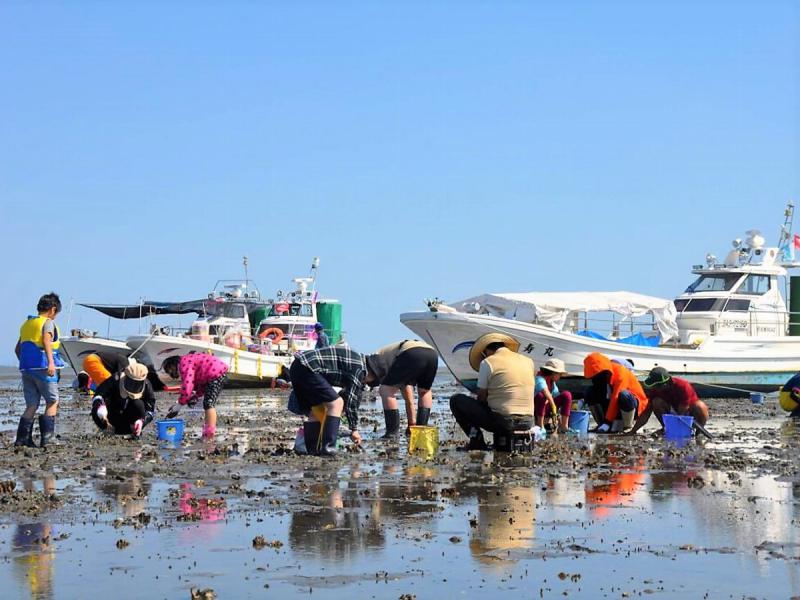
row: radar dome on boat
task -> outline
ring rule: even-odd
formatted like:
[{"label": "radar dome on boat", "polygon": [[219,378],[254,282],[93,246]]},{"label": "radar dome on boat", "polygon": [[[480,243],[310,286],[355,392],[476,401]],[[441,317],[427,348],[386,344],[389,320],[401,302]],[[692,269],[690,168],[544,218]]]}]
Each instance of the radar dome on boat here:
[{"label": "radar dome on boat", "polygon": [[763,247],[765,243],[765,239],[759,230],[754,229],[746,231],[747,237],[747,244],[750,248],[755,250]]}]

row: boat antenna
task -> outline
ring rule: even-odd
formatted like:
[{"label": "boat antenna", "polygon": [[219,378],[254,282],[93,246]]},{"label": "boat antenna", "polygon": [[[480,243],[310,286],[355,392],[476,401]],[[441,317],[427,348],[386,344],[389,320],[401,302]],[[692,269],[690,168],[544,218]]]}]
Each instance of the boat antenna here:
[{"label": "boat antenna", "polygon": [[249,291],[248,267],[248,258],[247,256],[243,256],[243,264],[245,276],[245,283],[248,290]]},{"label": "boat antenna", "polygon": [[789,201],[784,212],[784,222],[780,230],[778,247],[782,255],[782,262],[791,264],[795,262],[795,252],[794,237],[792,233],[793,225],[794,203]]},{"label": "boat antenna", "polygon": [[312,280],[312,291],[315,290],[317,270],[319,266],[320,262],[319,257],[314,257],[311,266],[309,275]]}]

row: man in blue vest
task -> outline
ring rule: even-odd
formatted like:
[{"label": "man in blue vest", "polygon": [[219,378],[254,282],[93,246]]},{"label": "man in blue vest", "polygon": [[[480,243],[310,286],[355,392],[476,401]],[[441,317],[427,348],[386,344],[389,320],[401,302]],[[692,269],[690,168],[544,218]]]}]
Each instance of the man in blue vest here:
[{"label": "man in blue vest", "polygon": [[35,447],[32,435],[35,415],[43,398],[46,404],[45,413],[39,417],[40,443],[42,447],[55,440],[55,420],[59,400],[57,384],[59,379],[59,371],[66,365],[60,354],[60,338],[58,328],[54,321],[62,306],[58,295],[52,292],[40,298],[37,307],[38,316],[30,316],[21,326],[19,339],[15,348],[15,353],[18,359],[26,408],[19,422],[15,446]]}]

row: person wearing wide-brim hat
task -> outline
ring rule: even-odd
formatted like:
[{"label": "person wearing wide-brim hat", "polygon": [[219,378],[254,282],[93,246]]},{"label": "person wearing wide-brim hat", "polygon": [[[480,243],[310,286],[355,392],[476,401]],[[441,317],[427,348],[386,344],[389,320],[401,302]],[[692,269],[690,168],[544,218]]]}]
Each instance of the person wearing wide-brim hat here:
[{"label": "person wearing wide-brim hat", "polygon": [[651,370],[644,382],[644,390],[650,402],[646,410],[639,417],[629,433],[633,434],[637,431],[648,421],[651,414],[655,414],[663,429],[663,414],[688,415],[692,416],[699,425],[704,427],[709,417],[709,411],[707,405],[699,399],[691,383],[687,380],[672,375],[663,367],[658,366]]},{"label": "person wearing wide-brim hat", "polygon": [[469,362],[472,368],[478,372],[477,397],[461,393],[453,395],[450,400],[451,411],[462,430],[469,436],[468,450],[487,450],[482,430],[498,433],[530,428],[533,423],[533,393],[535,385],[535,374],[533,360],[517,353],[521,344],[514,338],[504,333],[488,333],[478,338],[470,349]]},{"label": "person wearing wide-brim hat", "polygon": [[131,361],[124,369],[114,373],[96,388],[92,406],[91,415],[95,423],[100,429],[118,434],[131,434],[135,437],[140,436],[144,427],[153,420],[156,399],[152,386],[148,379],[148,368],[134,359],[125,359]]},{"label": "person wearing wide-brim hat", "polygon": [[545,416],[549,409],[553,415],[558,415],[558,422],[557,426],[559,433],[567,432],[572,402],[572,394],[568,391],[561,392],[556,384],[566,372],[564,361],[557,358],[551,358],[541,366],[535,380],[534,401],[534,412],[536,425],[544,427]]}]

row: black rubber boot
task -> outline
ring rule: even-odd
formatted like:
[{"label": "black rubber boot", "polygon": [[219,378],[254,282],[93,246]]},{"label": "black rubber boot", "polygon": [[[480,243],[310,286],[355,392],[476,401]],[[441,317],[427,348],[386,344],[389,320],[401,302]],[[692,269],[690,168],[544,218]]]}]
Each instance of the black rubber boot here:
[{"label": "black rubber boot", "polygon": [[319,443],[321,427],[321,423],[317,421],[305,421],[303,424],[305,445],[306,447],[306,454],[311,455],[318,455],[319,451]]},{"label": "black rubber boot", "polygon": [[55,416],[39,415],[40,445],[43,448],[49,444],[53,445],[56,444],[55,433]]},{"label": "black rubber boot", "polygon": [[27,419],[21,416],[18,426],[16,439],[13,446],[37,447],[32,438],[34,423],[34,419]]},{"label": "black rubber boot", "polygon": [[431,412],[431,408],[424,408],[420,407],[422,408],[418,408],[416,421],[416,425],[421,426],[427,426]]},{"label": "black rubber boot", "polygon": [[322,430],[319,453],[320,456],[334,457],[338,455],[338,451],[336,447],[341,420],[339,417],[326,416]]},{"label": "black rubber boot", "polygon": [[382,438],[387,439],[397,436],[399,432],[400,418],[399,409],[389,409],[384,411],[385,424],[386,426],[386,431]]}]

